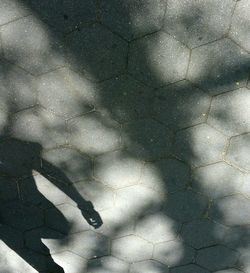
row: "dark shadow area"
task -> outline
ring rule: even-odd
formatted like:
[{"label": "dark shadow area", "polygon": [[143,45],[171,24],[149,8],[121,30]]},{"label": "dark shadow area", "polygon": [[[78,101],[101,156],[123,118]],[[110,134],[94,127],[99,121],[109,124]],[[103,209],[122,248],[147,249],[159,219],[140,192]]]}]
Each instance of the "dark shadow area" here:
[{"label": "dark shadow area", "polygon": [[[37,188],[32,172],[36,171],[46,178],[75,202],[88,224],[96,228],[102,226],[102,220],[90,201],[86,201],[78,192],[62,171],[45,160],[41,156],[42,148],[40,144],[29,142],[11,138],[1,142],[0,147],[0,170],[1,176],[0,185],[1,189],[0,202],[0,221],[1,225],[0,230],[0,237],[3,242],[12,249],[39,272],[64,272],[63,269],[54,262],[50,255],[49,249],[42,243],[41,238],[62,239],[66,237],[70,229],[70,224],[62,213],[57,209],[55,205],[44,197]],[[53,208],[57,211],[55,217],[58,225],[63,225],[65,234],[60,233],[52,230],[48,232],[42,228],[45,224],[44,219],[44,209]],[[25,241],[23,243],[21,232],[32,230],[39,227],[41,232],[33,233],[26,232]],[[47,259],[37,253],[33,253],[26,248],[28,246],[35,246]]]},{"label": "dark shadow area", "polygon": [[[178,140],[181,131],[187,127],[191,128],[207,121],[210,102],[199,111],[199,119],[194,115],[195,107],[199,107],[203,100],[210,101],[212,96],[246,86],[249,75],[250,62],[246,52],[242,55],[238,46],[230,41],[220,48],[222,53],[213,59],[213,55],[218,49],[205,50],[207,55],[206,68],[197,67],[198,81],[194,75],[192,84],[186,74],[177,80],[174,73],[168,77],[166,83],[160,73],[172,65],[171,60],[157,71],[156,63],[167,56],[160,56],[161,49],[159,49],[159,58],[150,56],[150,50],[155,50],[158,57],[157,46],[165,41],[175,45],[170,36],[165,32],[158,33],[161,29],[159,22],[146,33],[140,30],[141,22],[132,23],[135,19],[130,15],[139,16],[142,21],[148,18],[138,11],[150,12],[144,6],[143,1],[137,1],[126,4],[122,1],[108,1],[104,4],[99,1],[21,1],[27,6],[32,14],[47,25],[52,39],[62,46],[67,60],[67,66],[95,84],[98,94],[98,103],[91,108],[84,100],[77,100],[78,104],[85,114],[91,109],[100,113],[119,123],[122,128],[123,145],[121,155],[129,153],[132,159],[141,160],[147,166],[152,163],[155,167],[162,182],[162,190],[167,196],[164,201],[158,203],[151,200],[134,211],[138,222],[143,221],[148,215],[160,213],[173,221],[173,230],[176,230],[183,247],[182,255],[176,263],[166,262],[171,268],[197,263],[197,254],[200,249],[213,249],[210,254],[200,255],[201,272],[208,272],[203,268],[210,267],[214,271],[235,267],[241,268],[244,264],[237,264],[239,254],[234,250],[249,249],[249,226],[223,225],[217,224],[225,221],[218,199],[209,196],[202,186],[200,180],[192,177],[196,167],[193,163],[199,155],[195,149],[196,144],[192,134],[187,134],[184,139]],[[40,268],[39,262],[29,251],[23,251],[23,242],[13,241],[16,236],[11,236],[12,228],[19,230],[24,226],[25,230],[34,228],[33,224],[38,222],[42,226],[43,221],[39,209],[54,206],[37,191],[31,170],[36,170],[76,202],[87,222],[95,228],[102,226],[102,220],[89,201],[83,199],[63,172],[41,157],[42,148],[40,144],[8,138],[0,144],[0,165],[3,176],[0,184],[3,189],[0,196],[2,204],[1,209],[2,234],[1,239],[40,272],[46,271]],[[29,215],[29,207],[35,203],[22,198],[22,189],[17,178],[25,177],[28,195],[35,199],[36,215]],[[26,239],[40,243],[40,238],[50,238],[61,239],[67,235],[57,233],[53,234],[44,234]],[[186,17],[182,20],[188,30],[203,14],[197,9],[197,15],[193,18]],[[51,272],[64,272],[50,258],[48,249],[41,247],[44,254],[48,256],[48,265],[53,268]],[[115,227],[113,237],[130,224],[130,219],[124,217],[124,221]],[[228,122],[227,112],[217,114],[224,124]],[[108,130],[112,127],[108,121],[98,120],[98,114],[95,118]],[[61,224],[70,227],[64,216],[60,214]],[[224,61],[228,53],[233,56],[232,61]],[[166,255],[166,261],[170,253],[162,249],[162,256]],[[77,133],[77,128],[71,130],[71,134]],[[17,53],[16,64],[19,65],[19,57]],[[96,156],[99,152],[93,152],[92,156]],[[187,61],[187,70],[191,61]],[[11,127],[11,122],[4,126]],[[111,28],[118,24],[116,30]],[[108,7],[113,7],[109,13]],[[121,22],[118,16],[123,16]],[[94,248],[102,247],[97,244]],[[96,268],[103,266],[99,263]],[[187,53],[187,60],[191,56]],[[192,92],[195,96],[190,98]]]}]

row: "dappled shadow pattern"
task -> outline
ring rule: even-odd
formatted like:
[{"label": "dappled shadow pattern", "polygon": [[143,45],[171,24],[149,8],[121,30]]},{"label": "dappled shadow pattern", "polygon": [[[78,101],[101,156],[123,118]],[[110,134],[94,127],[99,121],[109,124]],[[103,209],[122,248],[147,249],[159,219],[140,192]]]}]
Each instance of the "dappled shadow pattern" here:
[{"label": "dappled shadow pattern", "polygon": [[[52,230],[48,228],[44,228],[44,210],[56,206],[46,198],[38,189],[34,180],[32,171],[37,171],[51,182],[74,201],[81,211],[82,215],[91,226],[98,229],[102,224],[102,220],[90,201],[83,200],[83,198],[72,185],[71,181],[66,177],[62,171],[45,160],[41,158],[42,147],[37,143],[27,142],[11,138],[1,142],[0,147],[0,164],[1,168],[0,171],[2,176],[0,184],[1,186],[1,196],[0,217],[1,227],[0,238],[12,249],[22,257],[27,262],[40,272],[64,272],[62,268],[54,262],[50,255],[49,249],[42,243],[41,238],[62,239],[66,236],[70,229],[70,224],[62,213],[58,210],[54,216],[58,225],[64,226],[64,234]],[[33,246],[44,254],[46,258],[45,261],[40,259],[39,255],[33,254],[25,247]],[[29,233],[28,231],[37,228],[41,228],[41,232]],[[22,239],[22,232],[26,232],[25,240]]]},{"label": "dappled shadow pattern", "polygon": [[[2,121],[5,140],[10,136],[40,143],[47,149],[61,150],[51,159],[73,177],[74,186],[80,193],[85,189],[89,195],[93,194],[104,223],[96,232],[108,237],[107,241],[93,239],[93,254],[106,246],[105,252],[96,255],[85,253],[85,248],[76,243],[75,233],[66,239],[74,242],[67,248],[62,247],[55,250],[55,259],[66,268],[65,252],[72,252],[88,260],[77,272],[95,272],[100,269],[110,272],[145,272],[145,268],[157,272],[213,272],[230,268],[248,270],[249,241],[241,239],[248,236],[250,209],[247,169],[234,165],[228,157],[228,147],[232,147],[231,137],[248,132],[249,116],[248,82],[250,63],[249,53],[240,44],[231,40],[230,25],[236,3],[230,0],[225,3],[199,5],[196,1],[191,1],[188,9],[183,15],[185,4],[180,1],[155,1],[153,7],[150,1],[94,1],[62,1],[42,1],[21,1],[26,12],[12,19],[22,18],[2,26],[3,57],[36,77],[32,90],[39,93],[35,102],[11,108],[7,99],[4,112],[6,116]],[[55,171],[47,170],[48,166],[44,160],[42,166],[34,168],[62,190],[65,191],[60,181],[65,179]],[[25,195],[38,210],[41,205],[50,206],[47,200],[31,193]],[[80,167],[69,166],[72,159],[79,160],[91,161],[84,177]],[[8,71],[4,71],[7,91],[15,78]],[[76,150],[65,161],[66,148]],[[58,230],[64,229],[56,227],[56,234],[47,237],[61,239]],[[83,241],[92,241],[92,237],[83,233]],[[70,267],[77,266],[66,255]],[[67,226],[67,219],[61,215],[61,222]],[[34,185],[33,178],[29,178],[26,184]],[[22,153],[18,153],[20,161],[25,163]],[[35,216],[29,216],[29,221],[34,223]],[[211,18],[218,18],[218,22],[211,23]],[[15,102],[23,97],[16,95]],[[37,37],[32,42],[29,37]],[[244,120],[243,126],[237,127]],[[77,232],[85,229],[80,227]],[[238,109],[245,109],[244,113]]]}]

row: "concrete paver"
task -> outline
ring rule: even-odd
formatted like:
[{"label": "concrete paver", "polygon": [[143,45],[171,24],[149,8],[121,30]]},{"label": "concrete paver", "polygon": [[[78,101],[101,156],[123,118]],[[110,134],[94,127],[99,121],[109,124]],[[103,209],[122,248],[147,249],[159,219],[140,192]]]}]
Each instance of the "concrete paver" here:
[{"label": "concrete paver", "polygon": [[148,0],[140,0],[132,1],[130,0],[125,2],[121,1],[109,0],[101,3],[101,21],[115,32],[119,33],[124,39],[130,40],[149,34],[158,30],[161,28],[164,17],[165,9],[165,0],[157,0],[153,3]]},{"label": "concrete paver", "polygon": [[237,3],[232,19],[232,22],[229,36],[238,43],[244,48],[249,51],[250,51],[249,26],[250,26],[249,17],[250,4],[248,0],[244,0]]},{"label": "concrete paver", "polygon": [[[196,126],[183,130],[178,131],[176,136],[175,143],[173,147],[173,153],[179,158],[192,165],[196,167],[214,163],[222,160],[222,158],[227,142],[227,138],[219,132],[206,124],[201,124]],[[191,145],[190,141],[193,139],[195,139],[195,145]]]},{"label": "concrete paver", "polygon": [[249,119],[250,115],[250,90],[246,88],[242,88],[214,97],[212,101],[210,112],[208,118],[208,123],[218,130],[229,136],[233,136],[247,132],[250,130],[250,123]]},{"label": "concrete paver", "polygon": [[[154,87],[158,87],[184,79],[187,69],[189,57],[189,50],[181,43],[175,39],[171,36],[165,33],[160,31],[151,35],[145,36],[144,38],[131,42],[130,47],[128,65],[128,69],[129,73],[133,75],[137,79],[150,86]],[[157,73],[151,73],[150,70],[145,70],[145,66],[149,61],[151,68],[157,71]],[[144,55],[145,54],[147,55],[147,60],[145,60]],[[139,53],[144,52],[144,54]]]},{"label": "concrete paver", "polygon": [[146,0],[113,1],[85,0],[44,1],[28,0],[0,0],[0,11],[0,189],[0,271],[8,273],[192,273],[250,273],[249,255],[250,245],[250,174],[249,161],[250,107],[249,0],[198,1]]},{"label": "concrete paver", "polygon": [[207,116],[208,111],[210,104],[210,97],[205,93],[199,89],[192,86],[188,81],[182,81],[175,84],[165,87],[158,89],[154,99],[153,107],[156,119],[163,123],[167,126],[176,130],[198,124],[205,121]]},{"label": "concrete paver", "polygon": [[[190,63],[187,77],[191,82],[195,83],[210,94],[214,95],[222,93],[226,91],[234,90],[239,87],[245,86],[247,77],[249,73],[249,54],[243,49],[229,39],[225,38],[199,47],[193,50],[191,55],[191,59]],[[206,67],[210,67],[212,69],[207,70]]]},{"label": "concrete paver", "polygon": [[228,30],[230,23],[232,11],[235,5],[234,0],[229,0],[217,2],[211,1],[200,1],[198,2],[194,0],[188,1],[177,1],[171,0],[167,2],[167,6],[164,25],[164,30],[169,33],[182,42],[191,48],[199,46],[218,39],[225,35]]}]

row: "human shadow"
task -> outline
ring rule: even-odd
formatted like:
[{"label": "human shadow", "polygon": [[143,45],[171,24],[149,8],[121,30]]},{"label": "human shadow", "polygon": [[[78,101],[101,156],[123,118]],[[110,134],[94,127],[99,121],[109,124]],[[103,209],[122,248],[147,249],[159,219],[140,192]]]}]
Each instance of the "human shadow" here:
[{"label": "human shadow", "polygon": [[[184,78],[182,83],[176,83],[164,82],[165,79],[149,59],[150,50],[157,48],[165,34],[161,36],[155,35],[152,44],[147,42],[147,36],[161,29],[156,27],[136,38],[130,34],[135,32],[135,27],[130,22],[134,19],[131,15],[135,11],[131,8],[142,9],[141,3],[130,6],[119,1],[106,1],[102,9],[105,19],[101,20],[97,11],[98,1],[70,1],[68,5],[61,5],[61,1],[36,1],[30,0],[25,2],[39,19],[50,26],[51,37],[63,44],[69,54],[75,61],[75,69],[79,74],[101,82],[98,86],[98,99],[97,110],[106,112],[123,126],[123,136],[129,139],[129,143],[124,146],[129,150],[131,158],[142,160],[146,166],[154,165],[162,184],[161,192],[167,193],[167,198],[162,201],[155,213],[160,212],[175,222],[173,227],[182,243],[183,251],[179,258],[177,249],[175,263],[167,258],[175,253],[175,249],[162,248],[161,254],[163,263],[170,267],[178,267],[188,264],[191,270],[195,271],[194,265],[197,254],[202,248],[210,250],[210,257],[219,257],[219,260],[214,260],[204,267],[214,266],[219,270],[233,266],[238,254],[225,248],[217,248],[218,245],[234,246],[236,250],[249,247],[249,241],[240,239],[248,232],[248,227],[243,227],[238,233],[239,237],[233,235],[234,231],[229,227],[227,236],[219,236],[216,232],[221,226],[217,224],[224,221],[224,215],[219,203],[209,196],[202,186],[203,178],[193,179],[189,176],[195,170],[190,162],[199,157],[195,149],[197,144],[191,134],[186,136],[184,149],[181,145],[182,139],[178,142],[175,137],[183,128],[200,124],[192,121],[193,111],[202,100],[207,100],[208,96],[225,92],[246,85],[249,68],[249,59],[240,56],[240,49],[231,42],[228,54],[235,56],[235,61],[224,63],[224,56],[217,56],[216,65],[212,62],[207,64],[198,74],[204,89],[197,93],[200,98],[195,104],[185,104],[189,99],[189,94],[196,93],[197,87]],[[136,208],[136,197],[131,202],[131,213],[136,214],[138,223],[147,217],[147,211],[151,212],[156,200],[149,201],[141,207]],[[203,14],[199,11],[199,17],[193,17],[191,7],[190,12],[183,20],[183,27],[191,28]],[[131,221],[124,216],[124,220],[119,223],[115,228],[112,236],[116,236],[123,229],[130,225]],[[156,114],[152,109],[153,101],[163,105]],[[175,151],[179,146],[186,155],[183,160],[182,155],[176,156]],[[221,118],[224,123],[228,122],[227,115],[224,111]],[[131,54],[131,43],[137,46],[133,56]],[[133,63],[139,55],[139,65],[133,68]],[[62,38],[54,28],[65,33]],[[220,48],[221,52],[226,52],[228,45]],[[207,60],[212,59],[213,52],[209,52]],[[130,50],[127,55],[126,46],[130,42]],[[149,78],[151,82],[149,87],[145,84]],[[211,207],[216,218],[211,217]],[[77,101],[84,108],[84,101]],[[129,34],[125,40],[123,31]],[[156,187],[157,180],[154,185],[149,185],[152,189]],[[214,30],[206,29],[207,35]],[[114,28],[121,22],[120,29]],[[206,123],[206,113],[202,123]],[[158,128],[166,128],[171,130],[162,129],[159,133]],[[105,55],[107,51],[111,51],[110,55]],[[227,176],[226,172],[220,180]],[[89,13],[86,7],[91,7]],[[144,15],[146,20],[151,18]],[[164,86],[161,90],[155,89]],[[157,123],[159,118],[161,126]],[[152,121],[152,116],[157,122]],[[185,226],[181,231],[180,226]],[[155,232],[153,227],[150,232]],[[145,39],[137,39],[144,36]],[[77,129],[71,133],[77,133]],[[207,150],[202,153],[207,154]]]},{"label": "human shadow", "polygon": [[[60,239],[65,238],[70,230],[70,224],[63,214],[58,210],[56,206],[45,197],[37,188],[34,177],[34,171],[38,172],[69,197],[76,203],[78,208],[88,224],[96,229],[102,225],[102,221],[100,215],[94,208],[92,203],[86,200],[79,194],[70,181],[62,171],[41,157],[42,146],[37,143],[24,141],[14,138],[10,138],[1,142],[0,147],[0,211],[0,237],[3,242],[13,250],[28,263],[39,272],[64,272],[63,268],[56,264],[50,255],[49,249],[42,243],[41,238]],[[54,208],[56,212],[55,216],[58,223],[64,227],[64,234],[45,228],[44,210],[48,208]],[[44,256],[37,254],[33,254],[25,247],[34,245]],[[38,232],[26,232],[24,241],[23,242],[21,232],[29,231],[35,228],[40,228]]]}]

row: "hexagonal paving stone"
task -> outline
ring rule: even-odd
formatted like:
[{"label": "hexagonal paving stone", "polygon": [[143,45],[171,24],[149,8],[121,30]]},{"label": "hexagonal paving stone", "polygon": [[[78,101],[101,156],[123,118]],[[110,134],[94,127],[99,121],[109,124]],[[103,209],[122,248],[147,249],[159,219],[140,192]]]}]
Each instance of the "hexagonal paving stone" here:
[{"label": "hexagonal paving stone", "polygon": [[92,155],[101,154],[106,152],[115,150],[115,149],[119,148],[120,142],[120,128],[118,124],[109,118],[97,112],[95,112],[79,117],[70,120],[69,125],[69,131],[70,129],[69,138],[69,143],[75,147],[80,151],[87,154]]},{"label": "hexagonal paving stone", "polygon": [[41,210],[36,207],[32,206],[28,206],[21,202],[15,201],[10,202],[12,203],[3,204],[0,209],[1,211],[1,216],[2,220],[1,221],[5,224],[22,231],[29,230],[33,228],[40,227],[43,223],[43,215]]},{"label": "hexagonal paving stone", "polygon": [[209,273],[209,271],[205,270],[205,269],[198,266],[194,264],[189,264],[191,265],[186,265],[174,268],[171,271],[171,273],[194,273],[192,272],[201,273]]},{"label": "hexagonal paving stone", "polygon": [[190,176],[189,170],[188,166],[181,162],[175,159],[165,159],[152,163],[146,163],[142,171],[141,179],[140,180],[141,184],[145,186],[153,189],[157,191],[162,192],[166,191],[171,193],[180,190],[185,189],[188,182],[189,182]]},{"label": "hexagonal paving stone", "polygon": [[156,261],[152,260],[146,260],[148,261],[136,262],[138,263],[133,263],[131,267],[131,272],[136,273],[142,273],[146,272],[151,273],[168,273],[169,271],[168,267],[167,266],[160,263]]},{"label": "hexagonal paving stone", "polygon": [[202,266],[210,270],[214,271],[228,268],[233,266],[237,261],[239,257],[239,253],[223,246],[219,245],[215,246],[199,250],[197,256],[197,264]]},{"label": "hexagonal paving stone", "polygon": [[124,211],[124,215],[134,216],[137,215],[144,214],[144,215],[149,212],[153,212],[158,211],[161,206],[162,206],[162,202],[164,201],[164,192],[160,193],[157,192],[142,185],[136,185],[134,186],[126,187],[122,189],[117,190],[115,198],[115,206],[123,211]]},{"label": "hexagonal paving stone", "polygon": [[233,194],[238,192],[242,185],[243,181],[243,176],[241,172],[234,168],[223,162],[199,168],[194,170],[193,177],[192,185],[193,189],[203,193],[207,195],[211,198],[216,198],[225,196]]},{"label": "hexagonal paving stone", "polygon": [[145,119],[147,120],[142,120],[131,122],[126,124],[123,128],[122,140],[127,149],[134,157],[142,159],[149,160],[156,159],[162,156],[165,156],[169,154],[172,142],[173,136],[172,132],[159,123],[151,119]]},{"label": "hexagonal paving stone", "polygon": [[12,136],[25,141],[29,141],[41,144],[44,149],[54,148],[60,145],[66,144],[66,138],[67,134],[66,125],[63,119],[56,116],[50,112],[43,109],[39,107],[35,107],[30,109],[24,110],[14,115],[13,118],[10,130],[11,137]]},{"label": "hexagonal paving stone", "polygon": [[223,244],[228,247],[237,251],[244,256],[246,254],[248,254],[248,250],[247,247],[250,243],[250,230],[248,225],[246,226],[237,226],[229,228],[224,239],[224,243]]},{"label": "hexagonal paving stone", "polygon": [[128,215],[123,211],[117,207],[113,207],[108,209],[100,211],[100,216],[104,224],[96,230],[96,232],[104,235],[111,238],[116,238],[125,236],[130,235],[134,233],[135,217]]},{"label": "hexagonal paving stone", "polygon": [[231,136],[250,131],[250,119],[249,121],[250,113],[250,90],[246,88],[242,88],[237,90],[220,95],[213,98],[209,115],[208,119],[208,123],[219,130],[230,136]]},{"label": "hexagonal paving stone", "polygon": [[87,271],[85,272],[92,273],[108,272],[113,273],[128,273],[129,269],[129,264],[123,261],[111,256],[107,256],[107,257],[98,258],[98,259],[89,260],[87,267]]},{"label": "hexagonal paving stone", "polygon": [[78,273],[85,270],[87,266],[87,260],[69,251],[64,251],[64,252],[53,254],[51,256],[56,263],[63,267],[65,273]]},{"label": "hexagonal paving stone", "polygon": [[76,182],[81,180],[85,180],[91,177],[92,173],[92,166],[91,159],[87,156],[78,152],[74,149],[61,147],[61,148],[49,150],[42,153],[42,158],[51,164],[51,169],[49,165],[44,167],[45,172],[49,175],[59,180],[65,181],[65,177],[60,178],[58,171],[60,169],[67,178],[72,182]]},{"label": "hexagonal paving stone", "polygon": [[242,196],[237,194],[219,199],[217,199],[217,201],[213,203],[210,214],[212,219],[223,224],[231,226],[246,225],[250,224],[250,200]]},{"label": "hexagonal paving stone", "polygon": [[188,79],[197,84],[205,90],[212,94],[217,94],[240,87],[245,85],[248,77],[249,65],[249,61],[250,57],[248,53],[236,45],[235,43],[228,39],[223,39],[197,48],[192,51],[191,60],[189,67],[188,75]]},{"label": "hexagonal paving stone", "polygon": [[193,261],[195,256],[195,252],[193,248],[187,246],[180,240],[174,240],[172,241],[160,243],[155,245],[153,256],[154,259],[170,267],[178,266],[182,265],[187,264]]},{"label": "hexagonal paving stone", "polygon": [[213,163],[222,160],[223,153],[226,145],[227,138],[223,135],[211,127],[206,124],[202,124],[194,127],[179,131],[176,136],[176,140],[173,149],[173,153],[179,158],[183,160],[196,167],[204,165]]},{"label": "hexagonal paving stone", "polygon": [[243,272],[233,268],[231,269],[232,268],[218,271],[214,272],[216,273],[241,273]]},{"label": "hexagonal paving stone", "polygon": [[[3,272],[16,272],[20,271],[20,268],[23,272],[30,273],[35,273],[39,272],[35,269],[41,270],[41,272],[46,272],[47,269],[46,258],[45,256],[28,250],[24,248],[20,249],[16,249],[14,248],[13,250],[0,241],[0,247],[1,259],[0,264],[2,273]],[[32,267],[27,261],[26,263],[25,258],[32,263]]]},{"label": "hexagonal paving stone", "polygon": [[[17,199],[18,197],[18,186],[17,181],[14,180],[14,179],[6,177],[0,177],[0,204],[2,204],[2,203]],[[0,164],[0,172],[2,176],[4,173],[4,165],[2,164]]]},{"label": "hexagonal paving stone", "polygon": [[159,87],[164,85],[168,83],[172,83],[184,79],[186,72],[188,64],[189,55],[189,51],[183,44],[176,40],[171,36],[161,31],[135,41],[131,43],[130,47],[128,68],[129,72],[136,78],[149,85],[153,87]]},{"label": "hexagonal paving stone", "polygon": [[47,72],[65,64],[63,49],[63,46],[60,41],[60,35],[53,33],[53,38],[47,26],[33,16],[29,16],[10,23],[2,27],[2,42],[6,59],[18,65],[33,74],[38,75]]},{"label": "hexagonal paving stone", "polygon": [[204,44],[222,37],[227,31],[229,27],[231,16],[232,11],[234,6],[234,1],[230,0],[215,2],[211,0],[207,1],[200,1],[198,2],[194,0],[188,1],[177,1],[172,0],[167,2],[167,7],[166,11],[164,28],[162,28],[187,45],[191,48]]},{"label": "hexagonal paving stone", "polygon": [[50,250],[52,254],[61,252],[65,251],[69,251],[78,255],[81,257],[88,259],[96,258],[109,255],[110,249],[110,242],[108,238],[92,231],[83,231],[85,232],[76,233],[71,235],[60,241],[57,241],[49,239],[44,240],[45,243]]},{"label": "hexagonal paving stone", "polygon": [[[244,272],[248,272],[250,268],[250,256],[248,251],[248,254],[246,250],[245,254],[244,254],[240,257],[239,266],[240,269],[246,271]],[[236,273],[238,273],[237,271]]]},{"label": "hexagonal paving stone", "polygon": [[[71,233],[75,233],[89,230],[90,228],[89,224],[86,221],[81,213],[81,211],[77,208],[71,205],[65,204],[63,204],[49,209],[45,211],[45,224],[50,228],[58,231],[65,234]],[[62,221],[62,217],[66,220]]]},{"label": "hexagonal paving stone", "polygon": [[45,74],[38,78],[37,87],[38,85],[38,100],[44,107],[65,118],[70,118],[82,114],[89,112],[94,108],[93,104],[95,100],[96,94],[96,87],[90,82],[74,72],[65,68],[64,68]]},{"label": "hexagonal paving stone", "polygon": [[137,81],[128,75],[123,75],[103,82],[97,87],[103,92],[102,99],[100,107],[102,111],[110,111],[114,119],[122,123],[144,117],[148,117],[151,109],[152,90]]},{"label": "hexagonal paving stone", "polygon": [[46,244],[43,244],[41,240],[41,238],[47,239],[45,238],[56,239],[63,239],[65,235],[62,234],[58,232],[48,228],[43,227],[41,228],[35,229],[25,232],[24,236],[25,240],[25,246],[31,250],[32,250],[39,253],[47,255],[49,254],[49,250],[46,246]]},{"label": "hexagonal paving stone", "polygon": [[116,189],[135,184],[137,184],[140,178],[142,166],[142,162],[136,160],[129,156],[129,154],[124,151],[115,151],[113,152],[104,154],[99,157],[95,159],[94,171],[94,175],[98,180],[107,185],[111,187]]},{"label": "hexagonal paving stone", "polygon": [[89,181],[87,182],[79,182],[74,185],[78,193],[83,196],[84,199],[89,200],[93,203],[96,210],[102,210],[107,209],[113,207],[114,203],[114,192],[108,187],[101,183],[93,181]]},{"label": "hexagonal paving stone", "polygon": [[39,16],[43,20],[50,25],[54,27],[58,30],[64,32],[69,32],[73,30],[78,26],[80,26],[85,23],[88,23],[95,20],[96,14],[96,9],[95,0],[88,1],[74,0],[74,4],[71,0],[61,1],[57,1],[59,0],[53,1],[47,0],[39,2],[35,0],[28,0],[29,5],[31,9],[35,11]]},{"label": "hexagonal paving stone", "polygon": [[164,16],[165,6],[165,0],[158,0],[153,3],[150,1],[135,0],[137,1],[132,0],[124,2],[119,0],[118,1],[109,0],[101,3],[102,22],[108,26],[113,30],[121,35],[125,38],[129,40],[142,36],[146,34],[154,32],[160,29],[162,25],[162,20]]},{"label": "hexagonal paving stone", "polygon": [[250,198],[250,174],[248,174],[244,176],[243,181],[242,187],[240,188],[240,192],[247,197]]},{"label": "hexagonal paving stone", "polygon": [[[127,50],[127,43],[122,39],[108,30],[104,27],[98,24],[96,24],[89,27],[84,27],[79,31],[73,32],[67,36],[66,42],[68,50],[68,59],[72,69],[74,70],[81,71],[88,78],[95,80],[102,80],[110,78],[113,76],[118,75],[124,72],[126,66]],[[75,55],[76,51],[78,53]]]},{"label": "hexagonal paving stone", "polygon": [[[29,74],[25,72],[21,69],[1,59],[0,72],[0,80],[2,84],[1,87],[1,107],[2,107],[9,111],[14,112],[27,108],[36,104],[37,102],[37,92],[34,77]],[[5,108],[3,105],[5,102],[7,105]]]},{"label": "hexagonal paving stone", "polygon": [[166,213],[169,217],[177,220],[181,222],[191,221],[192,220],[197,219],[202,217],[202,216],[205,212],[208,206],[208,200],[205,196],[198,194],[195,193],[191,191],[182,191],[184,192],[179,192],[172,194],[169,195],[164,205],[164,209]]},{"label": "hexagonal paving stone", "polygon": [[247,50],[250,51],[250,25],[249,21],[250,11],[249,13],[250,8],[250,4],[248,0],[243,0],[238,3],[237,4],[233,15],[231,27],[229,36],[242,46]]},{"label": "hexagonal paving stone", "polygon": [[184,225],[181,232],[181,236],[186,243],[197,249],[206,247],[221,243],[222,243],[228,229],[224,226],[213,222],[207,219],[201,219],[203,220],[198,220],[188,223],[184,224]]},{"label": "hexagonal paving stone", "polygon": [[130,262],[135,262],[142,261],[147,259],[151,259],[153,250],[153,245],[146,241],[136,236],[132,235],[124,237],[120,238],[119,238],[112,241],[112,246],[111,251],[112,255],[123,260]]},{"label": "hexagonal paving stone", "polygon": [[157,90],[154,101],[153,107],[156,118],[163,123],[172,128],[175,129],[186,127],[204,122],[206,118],[210,103],[210,97],[199,89],[192,86],[189,82],[185,81],[180,82]]},{"label": "hexagonal paving stone", "polygon": [[180,229],[180,224],[179,224],[175,222],[164,214],[162,213],[156,213],[152,214],[148,214],[141,219],[138,219],[136,225],[135,231],[135,235],[137,235],[152,243],[159,243],[169,241],[174,239],[177,237],[179,229]]},{"label": "hexagonal paving stone", "polygon": [[249,156],[250,152],[250,133],[242,135],[235,137],[234,137],[230,140],[230,144],[228,150],[227,159],[234,164],[239,167],[247,170],[250,171],[250,160]]},{"label": "hexagonal paving stone", "polygon": [[3,25],[7,23],[15,20],[19,18],[23,17],[27,15],[31,12],[27,6],[23,3],[22,2],[18,2],[15,0],[2,0],[1,5],[0,11],[1,15],[0,20],[0,25]]}]

